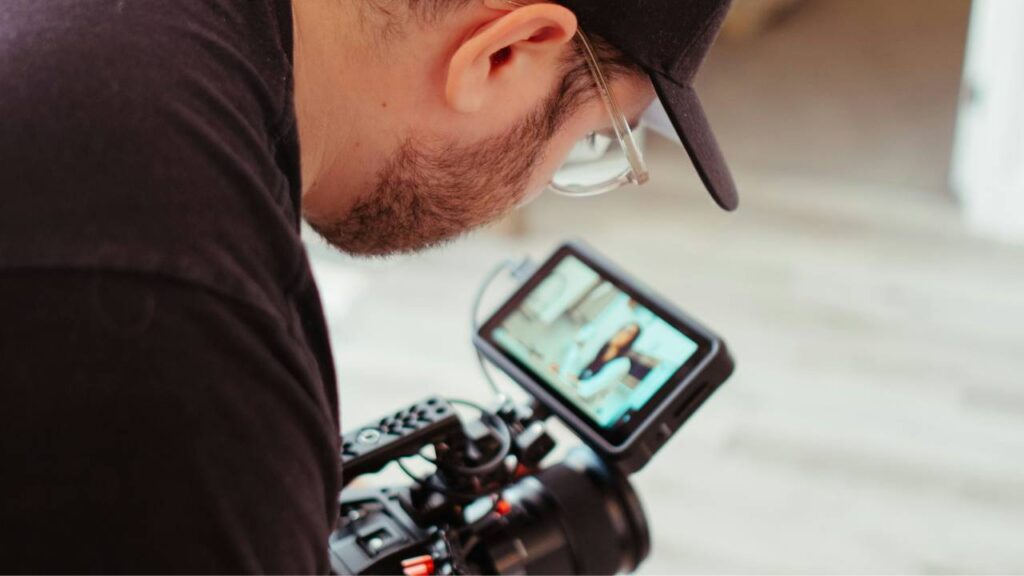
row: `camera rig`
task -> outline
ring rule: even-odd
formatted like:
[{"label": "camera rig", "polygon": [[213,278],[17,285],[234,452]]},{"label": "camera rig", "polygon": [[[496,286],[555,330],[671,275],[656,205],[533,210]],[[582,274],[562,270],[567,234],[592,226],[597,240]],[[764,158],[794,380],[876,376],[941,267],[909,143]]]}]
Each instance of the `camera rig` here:
[{"label": "camera rig", "polygon": [[[588,448],[576,447],[564,460],[546,469],[540,463],[556,446],[544,423],[548,415],[538,404],[527,406],[502,398],[493,410],[461,400],[448,401],[435,395],[342,436],[342,459],[346,483],[396,462],[414,480],[409,485],[342,490],[339,524],[330,541],[332,570],[340,574],[406,574],[411,575],[492,573],[496,574],[553,573],[608,574],[633,570],[649,553],[649,534],[644,512],[624,473],[608,465]],[[435,471],[424,477],[414,475],[401,461],[411,456],[431,461]],[[452,404],[463,404],[480,412],[479,419],[462,420]]]},{"label": "camera rig", "polygon": [[[725,341],[580,242],[566,242],[541,266],[504,262],[488,275],[474,301],[472,323],[481,372],[497,396],[493,406],[485,407],[470,402],[431,397],[343,435],[341,456],[346,483],[395,463],[413,480],[406,485],[342,490],[338,528],[330,538],[332,569],[339,574],[609,574],[632,571],[649,555],[650,539],[646,517],[627,476],[643,467],[734,370]],[[609,368],[601,388],[602,393],[584,393],[580,380],[555,380],[560,372],[541,362],[552,349],[576,346],[571,336],[585,316],[576,309],[613,309],[636,325],[628,345],[609,338],[592,364],[612,365],[604,353],[613,350],[619,372]],[[483,325],[476,322],[482,297],[490,283],[505,269],[522,282],[514,293]],[[541,464],[556,446],[545,422],[554,415],[584,443],[550,466]],[[486,369],[485,358],[523,388],[531,400],[518,404],[503,394]],[[661,355],[651,366],[621,354],[638,340],[641,320],[649,333],[647,353]],[[428,475],[417,476],[403,463],[408,457],[428,461],[434,468]],[[479,412],[478,418],[462,419],[453,405],[465,406]],[[548,334],[561,318],[562,325],[543,346],[534,342],[539,333]],[[537,310],[538,298],[556,312],[543,314]]]}]

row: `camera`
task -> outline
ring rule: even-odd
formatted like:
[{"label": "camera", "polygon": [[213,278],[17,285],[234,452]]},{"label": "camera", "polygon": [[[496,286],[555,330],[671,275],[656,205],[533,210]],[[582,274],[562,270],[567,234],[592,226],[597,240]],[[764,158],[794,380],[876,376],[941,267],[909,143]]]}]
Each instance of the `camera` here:
[{"label": "camera", "polygon": [[[489,382],[484,360],[501,370],[527,393],[519,402],[501,393],[490,406],[432,396],[343,435],[341,460],[346,483],[394,464],[411,477],[408,485],[342,489],[338,526],[330,540],[331,569],[340,574],[610,574],[634,571],[650,552],[650,533],[642,506],[628,476],[644,467],[684,423],[731,374],[735,365],[722,339],[580,242],[567,242],[531,273],[489,319],[474,328],[474,343]],[[582,442],[557,463],[546,462],[556,443],[546,424],[554,416]],[[429,462],[431,473],[418,475],[406,465],[409,458]],[[460,415],[456,405],[478,413],[471,418]]]}]

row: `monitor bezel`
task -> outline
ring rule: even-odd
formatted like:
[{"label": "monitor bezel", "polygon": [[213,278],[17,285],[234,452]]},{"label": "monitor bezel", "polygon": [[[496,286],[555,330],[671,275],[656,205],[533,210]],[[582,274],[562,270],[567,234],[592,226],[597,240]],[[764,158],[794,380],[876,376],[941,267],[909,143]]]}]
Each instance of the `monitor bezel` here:
[{"label": "monitor bezel", "polygon": [[[481,325],[474,335],[474,344],[485,357],[508,375],[573,430],[594,449],[611,458],[623,457],[652,426],[664,420],[666,409],[685,401],[685,397],[702,392],[695,382],[722,352],[722,344],[718,337],[686,314],[579,241],[571,241],[559,246],[491,317]],[[697,351],[677,370],[671,375],[641,411],[637,412],[626,426],[611,429],[602,427],[573,403],[560,395],[556,389],[529,366],[505,350],[493,337],[494,330],[516,311],[529,295],[561,263],[569,256],[576,258],[606,280],[697,344]]]}]

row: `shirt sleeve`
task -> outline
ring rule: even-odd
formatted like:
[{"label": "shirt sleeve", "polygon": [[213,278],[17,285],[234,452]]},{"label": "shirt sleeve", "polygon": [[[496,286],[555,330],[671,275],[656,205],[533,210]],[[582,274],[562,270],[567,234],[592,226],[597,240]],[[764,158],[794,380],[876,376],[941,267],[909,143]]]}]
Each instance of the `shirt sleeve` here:
[{"label": "shirt sleeve", "polygon": [[338,478],[337,434],[327,408],[314,392],[318,380],[287,331],[277,320],[250,306],[183,283],[149,275],[51,271],[0,275],[0,315],[6,324],[0,332],[0,377],[4,400],[0,404],[0,524],[5,525],[5,570],[62,573],[104,572],[221,573],[266,572],[310,573],[327,571],[327,542],[336,513]]}]

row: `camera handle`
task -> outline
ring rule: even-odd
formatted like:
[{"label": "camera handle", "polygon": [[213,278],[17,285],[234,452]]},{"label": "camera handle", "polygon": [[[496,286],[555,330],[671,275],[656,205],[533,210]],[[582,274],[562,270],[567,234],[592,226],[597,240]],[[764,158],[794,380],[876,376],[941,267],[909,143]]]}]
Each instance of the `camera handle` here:
[{"label": "camera handle", "polygon": [[425,447],[452,441],[463,433],[461,422],[453,406],[446,400],[438,396],[431,396],[381,419],[375,423],[343,435],[341,457],[344,476],[343,486],[359,476],[376,472],[396,459],[417,454]]}]

